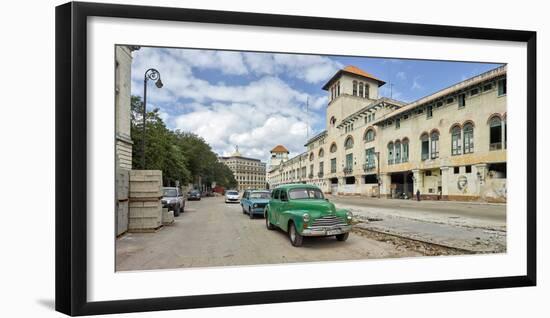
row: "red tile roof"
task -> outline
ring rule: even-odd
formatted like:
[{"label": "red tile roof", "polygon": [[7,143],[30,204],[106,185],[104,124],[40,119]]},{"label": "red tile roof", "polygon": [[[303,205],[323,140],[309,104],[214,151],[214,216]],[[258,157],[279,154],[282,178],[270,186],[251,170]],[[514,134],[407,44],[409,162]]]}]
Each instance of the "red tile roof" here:
[{"label": "red tile roof", "polygon": [[348,66],[346,66],[343,70],[347,72],[366,77],[379,81],[381,81],[381,80],[370,74],[354,66],[350,65]]},{"label": "red tile roof", "polygon": [[355,66],[350,65],[340,70],[322,87],[324,90],[328,90],[328,87],[343,73],[345,73],[367,78],[374,80],[378,82],[379,86],[381,86],[385,84],[385,82],[370,74],[362,70]]},{"label": "red tile roof", "polygon": [[289,153],[289,151],[285,147],[281,145],[277,145],[277,146],[273,148],[270,152],[273,153]]}]

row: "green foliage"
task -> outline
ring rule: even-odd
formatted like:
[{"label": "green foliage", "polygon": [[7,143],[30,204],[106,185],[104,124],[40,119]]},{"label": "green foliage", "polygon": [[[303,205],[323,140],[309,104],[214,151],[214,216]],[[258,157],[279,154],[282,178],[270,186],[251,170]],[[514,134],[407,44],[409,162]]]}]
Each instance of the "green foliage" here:
[{"label": "green foliage", "polygon": [[164,185],[174,185],[176,180],[183,184],[201,181],[204,185],[214,182],[223,187],[232,188],[237,186],[237,182],[231,170],[224,164],[218,162],[217,156],[203,138],[191,133],[179,131],[170,131],[160,117],[157,109],[147,112],[146,118],[145,141],[145,167],[142,163],[141,155],[143,136],[143,125],[142,118],[143,104],[139,96],[131,96],[131,135],[134,143],[133,148],[133,168],[138,169],[162,170]]}]

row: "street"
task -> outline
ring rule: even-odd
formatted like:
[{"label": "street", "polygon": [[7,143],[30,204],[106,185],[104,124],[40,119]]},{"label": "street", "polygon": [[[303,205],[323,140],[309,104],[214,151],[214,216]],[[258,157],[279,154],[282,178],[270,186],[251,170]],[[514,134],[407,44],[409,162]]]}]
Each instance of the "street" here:
[{"label": "street", "polygon": [[249,265],[317,261],[331,261],[420,256],[424,254],[386,239],[369,238],[355,232],[351,233],[347,242],[338,242],[334,237],[320,238],[305,238],[303,246],[298,248],[291,246],[286,233],[277,230],[271,231],[267,230],[263,218],[249,219],[248,215],[242,214],[240,204],[225,204],[222,197],[211,197],[196,201],[186,201],[185,212],[176,218],[175,224],[163,227],[155,233],[127,233],[116,240],[116,271],[163,269],[194,267]]},{"label": "street", "polygon": [[339,207],[348,209],[352,211],[357,222],[356,229],[363,229],[380,233],[390,234],[395,236],[457,249],[473,253],[501,253],[506,251],[506,206],[502,204],[493,204],[470,202],[400,200],[396,199],[391,200],[385,199],[330,196],[326,196]]}]

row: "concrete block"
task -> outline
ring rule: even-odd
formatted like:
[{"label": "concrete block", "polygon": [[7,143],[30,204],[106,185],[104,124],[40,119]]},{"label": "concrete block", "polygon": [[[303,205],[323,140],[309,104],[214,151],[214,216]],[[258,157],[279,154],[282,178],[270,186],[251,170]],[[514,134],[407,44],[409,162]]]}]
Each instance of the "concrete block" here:
[{"label": "concrete block", "polygon": [[125,169],[117,169],[116,172],[116,190],[117,200],[124,200],[128,199],[129,195],[129,175],[130,171]]},{"label": "concrete block", "polygon": [[163,208],[162,211],[162,221],[163,225],[168,225],[173,223],[174,221],[174,215],[173,211],[167,209],[169,208]]},{"label": "concrete block", "polygon": [[120,235],[124,233],[128,230],[129,214],[128,216],[129,210],[129,202],[127,201],[118,201],[116,204],[116,236]]}]

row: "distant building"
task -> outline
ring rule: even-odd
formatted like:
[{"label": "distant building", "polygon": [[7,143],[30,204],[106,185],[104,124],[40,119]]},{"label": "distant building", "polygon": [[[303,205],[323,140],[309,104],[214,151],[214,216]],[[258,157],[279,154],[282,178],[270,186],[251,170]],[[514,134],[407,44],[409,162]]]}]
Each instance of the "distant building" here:
[{"label": "distant building", "polygon": [[235,151],[231,156],[223,157],[219,157],[219,161],[227,165],[234,175],[238,183],[237,190],[242,191],[248,189],[266,189],[266,164],[258,159],[243,157],[239,152],[237,146]]},{"label": "distant building", "polygon": [[348,66],[335,74],[322,88],[328,92],[329,101],[326,110],[326,129],[306,142],[307,150],[295,157],[274,161],[268,172],[268,179],[271,187],[286,183],[304,182],[317,185],[327,192],[334,194],[376,196],[387,198],[411,198],[419,191],[423,199],[506,202],[506,120],[507,116],[506,95],[506,66],[499,67],[456,84],[410,103],[406,103],[384,97],[379,98],[379,89],[385,82],[353,66]]}]

